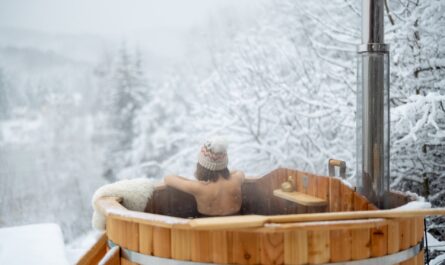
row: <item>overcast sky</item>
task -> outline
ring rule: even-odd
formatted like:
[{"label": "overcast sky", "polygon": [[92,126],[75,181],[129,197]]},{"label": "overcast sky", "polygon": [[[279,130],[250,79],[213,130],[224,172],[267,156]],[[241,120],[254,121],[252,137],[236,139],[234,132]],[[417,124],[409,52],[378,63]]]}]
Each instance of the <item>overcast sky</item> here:
[{"label": "overcast sky", "polygon": [[259,0],[0,0],[0,27],[6,27],[32,29],[52,32],[75,33],[86,33],[114,35],[119,35],[131,31],[162,29],[184,31],[206,22],[210,16],[229,10],[233,10],[249,12],[253,6],[258,5]]}]

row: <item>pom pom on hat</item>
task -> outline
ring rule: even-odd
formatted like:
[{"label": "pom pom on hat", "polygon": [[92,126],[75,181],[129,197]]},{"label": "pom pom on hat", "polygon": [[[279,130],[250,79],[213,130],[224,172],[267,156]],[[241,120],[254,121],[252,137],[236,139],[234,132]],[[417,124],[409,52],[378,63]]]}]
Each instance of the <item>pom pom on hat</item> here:
[{"label": "pom pom on hat", "polygon": [[227,152],[227,148],[228,144],[226,139],[222,137],[213,137],[206,141],[206,143],[202,147],[198,159],[198,163],[202,166],[212,171],[216,171],[221,170],[227,167],[228,163]]}]

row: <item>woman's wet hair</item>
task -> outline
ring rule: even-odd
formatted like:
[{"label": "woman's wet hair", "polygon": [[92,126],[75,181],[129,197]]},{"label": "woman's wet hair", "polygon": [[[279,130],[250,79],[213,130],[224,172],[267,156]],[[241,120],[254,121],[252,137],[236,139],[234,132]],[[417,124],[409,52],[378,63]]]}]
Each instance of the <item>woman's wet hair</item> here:
[{"label": "woman's wet hair", "polygon": [[197,164],[195,175],[196,179],[203,181],[215,182],[221,177],[225,179],[229,179],[230,177],[230,173],[227,167],[221,170],[213,171],[210,170],[202,166],[198,163]]}]

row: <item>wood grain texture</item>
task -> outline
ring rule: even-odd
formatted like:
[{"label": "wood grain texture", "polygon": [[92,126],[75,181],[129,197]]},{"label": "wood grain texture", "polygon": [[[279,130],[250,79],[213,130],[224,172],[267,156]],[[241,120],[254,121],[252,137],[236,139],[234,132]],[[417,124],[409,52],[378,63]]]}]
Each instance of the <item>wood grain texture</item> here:
[{"label": "wood grain texture", "polygon": [[371,230],[369,229],[353,229],[355,230],[351,230],[351,238],[352,236],[351,243],[351,259],[354,260],[368,259],[371,255]]},{"label": "wood grain texture", "polygon": [[260,264],[267,264],[276,265],[284,263],[284,233],[264,233],[260,235],[260,241],[261,257]]},{"label": "wood grain texture", "polygon": [[308,233],[308,260],[309,264],[320,264],[327,263],[330,259],[330,231],[313,231]]},{"label": "wood grain texture", "polygon": [[413,246],[417,244],[417,239],[418,233],[417,228],[418,230],[417,219],[419,218],[413,218],[409,220],[410,231],[410,233],[411,231],[409,240],[410,242],[410,246]]},{"label": "wood grain texture", "polygon": [[369,203],[367,199],[361,195],[357,193],[354,193],[354,211],[364,211],[368,210],[368,203]]},{"label": "wood grain texture", "polygon": [[328,203],[326,201],[317,197],[300,192],[285,192],[279,189],[277,189],[273,191],[273,195],[282,199],[283,199],[305,206],[324,206]]},{"label": "wood grain texture", "polygon": [[369,228],[375,228],[392,222],[387,219],[381,218],[376,218],[374,219],[367,219],[351,220],[329,221],[300,222],[288,223],[284,223],[280,224],[274,223],[273,227],[275,231],[288,231],[297,229],[300,230],[313,230],[311,231],[320,230],[334,230],[345,229],[349,230]]},{"label": "wood grain texture", "polygon": [[171,235],[170,230],[169,228],[157,227],[153,227],[153,254],[156,256],[166,258],[171,258]]},{"label": "wood grain texture", "polygon": [[99,238],[94,245],[90,247],[84,255],[78,260],[76,264],[79,265],[85,265],[96,264],[103,258],[106,253],[107,249],[106,243],[107,239],[107,237],[105,233],[103,233]]},{"label": "wood grain texture", "polygon": [[322,212],[324,212],[328,211],[329,207],[329,178],[327,177],[320,176],[318,177],[317,178],[317,197],[318,197],[326,201],[328,203],[327,204],[324,208],[320,208],[318,209]]},{"label": "wood grain texture", "polygon": [[330,204],[329,212],[337,212],[341,210],[340,202],[341,198],[340,187],[341,185],[340,180],[334,178],[330,178],[329,183],[329,206]]},{"label": "wood grain texture", "polygon": [[392,254],[398,252],[399,252],[400,248],[400,238],[399,240],[400,234],[400,229],[399,231],[400,222],[398,221],[394,221],[388,224],[388,254]]},{"label": "wood grain texture", "polygon": [[214,263],[221,264],[229,263],[230,257],[228,252],[232,250],[229,248],[229,244],[231,247],[231,240],[229,240],[228,232],[227,232],[223,230],[221,231],[213,231],[211,232],[212,256],[212,260]]},{"label": "wood grain texture", "polygon": [[331,262],[335,262],[346,261],[350,260],[352,256],[352,231],[343,229],[341,230],[336,230],[330,231],[330,254]]},{"label": "wood grain texture", "polygon": [[399,223],[399,234],[400,232],[399,238],[399,242],[400,242],[399,246],[400,250],[404,250],[410,247],[410,224],[409,219],[402,219]]},{"label": "wood grain texture", "polygon": [[389,226],[385,225],[378,228],[372,228],[371,231],[371,256],[373,257],[377,257],[386,255],[388,252],[388,227]]},{"label": "wood grain texture", "polygon": [[182,260],[191,260],[191,248],[193,244],[190,244],[192,237],[191,235],[192,231],[185,229],[171,229],[171,255],[173,259]]},{"label": "wood grain texture", "polygon": [[317,185],[317,181],[318,177],[315,175],[307,173],[308,181],[307,194],[313,196],[317,197],[317,189],[318,189]]},{"label": "wood grain texture", "polygon": [[340,210],[343,211],[353,211],[354,209],[354,190],[353,190],[342,183],[341,182],[340,191],[341,196],[340,203]]},{"label": "wood grain texture", "polygon": [[238,264],[258,264],[260,261],[260,239],[258,233],[240,232],[233,232],[232,235],[233,236],[232,241],[232,262]]},{"label": "wood grain texture", "polygon": [[150,255],[154,254],[153,253],[153,227],[150,225],[140,224],[139,227],[139,252],[143,254]]},{"label": "wood grain texture", "polygon": [[212,260],[212,244],[210,234],[212,232],[206,231],[192,231],[191,244],[191,257],[192,261],[201,262],[211,262]]},{"label": "wood grain texture", "polygon": [[284,233],[284,264],[294,264],[298,265],[307,264],[308,260],[308,231],[291,231]]},{"label": "wood grain texture", "polygon": [[424,218],[417,218],[417,242],[420,242],[424,237]]},{"label": "wood grain texture", "polygon": [[[143,221],[144,215],[123,215],[111,214],[107,219],[108,235],[115,243],[132,250],[161,257],[202,262],[249,264],[317,264],[364,259],[374,256],[381,256],[401,250],[403,245],[407,248],[420,241],[422,237],[422,216],[432,213],[423,210],[409,211],[392,211],[384,210],[372,211],[375,207],[364,198],[348,187],[342,184],[340,180],[287,169],[277,169],[260,179],[246,182],[243,186],[243,191],[247,192],[242,208],[242,213],[267,214],[193,219],[184,224],[171,223],[169,227],[153,227],[157,224]],[[300,192],[317,198],[324,199],[332,213],[303,214],[316,210],[305,207],[301,209],[293,203],[273,196],[273,192],[289,176],[296,178]],[[157,213],[168,213],[188,200],[180,194],[178,198],[170,198],[176,191],[166,188],[161,188],[156,196],[167,205],[167,209],[155,202],[148,203],[146,208]],[[193,213],[193,206],[175,215],[182,217]],[[417,256],[413,262],[418,263]],[[406,223],[397,222],[401,219]],[[122,263],[129,264],[124,259]]]},{"label": "wood grain texture", "polygon": [[125,222],[121,223],[122,227],[123,227],[121,237],[121,242],[120,246],[121,246],[130,250],[138,252],[139,250],[139,224],[135,222]]}]

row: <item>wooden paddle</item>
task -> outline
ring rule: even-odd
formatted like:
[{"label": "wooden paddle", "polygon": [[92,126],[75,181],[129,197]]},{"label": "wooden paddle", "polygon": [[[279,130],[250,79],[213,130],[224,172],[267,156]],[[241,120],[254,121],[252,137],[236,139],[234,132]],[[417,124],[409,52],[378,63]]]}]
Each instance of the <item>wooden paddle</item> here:
[{"label": "wooden paddle", "polygon": [[303,222],[326,221],[352,220],[374,218],[402,218],[417,217],[441,215],[445,215],[445,208],[432,208],[430,209],[415,209],[403,210],[399,209],[383,210],[361,211],[338,212],[324,213],[299,214],[266,216],[260,215],[247,215],[239,216],[217,217],[202,218],[191,220],[189,223],[190,227],[196,229],[227,229],[250,228],[261,227],[268,223],[286,223]]}]

